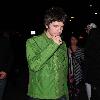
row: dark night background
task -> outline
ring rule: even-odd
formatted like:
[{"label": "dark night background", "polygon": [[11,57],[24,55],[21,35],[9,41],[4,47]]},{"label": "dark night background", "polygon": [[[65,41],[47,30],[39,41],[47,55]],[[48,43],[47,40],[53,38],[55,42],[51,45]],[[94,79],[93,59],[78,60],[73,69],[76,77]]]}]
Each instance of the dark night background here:
[{"label": "dark night background", "polygon": [[[24,100],[25,95],[27,91],[28,75],[28,71],[26,59],[25,54],[25,45],[27,38],[31,37],[32,36],[30,32],[33,30],[35,30],[37,35],[43,32],[43,16],[45,12],[45,10],[52,6],[59,6],[63,8],[66,12],[68,16],[66,24],[64,28],[64,31],[63,36],[65,41],[67,41],[68,40],[70,35],[73,32],[80,36],[81,35],[85,36],[84,29],[88,23],[93,22],[99,26],[100,25],[99,21],[100,15],[100,8],[99,1],[93,0],[33,0],[33,2],[26,1],[18,2],[12,1],[11,3],[6,1],[0,3],[0,33],[4,32],[10,35],[11,42],[14,52],[14,64],[12,69],[11,70],[10,77],[8,83],[6,92],[5,96],[5,100],[6,100],[9,98],[11,100]],[[76,17],[72,19],[71,18],[71,17]]]},{"label": "dark night background", "polygon": [[[68,27],[67,30],[69,30],[69,26],[73,26],[72,27],[71,29],[76,30],[81,30],[79,29],[85,27],[85,25],[91,21],[94,22],[98,23],[98,19],[100,15],[99,8],[99,2],[95,0],[35,0],[32,2],[24,1],[23,3],[19,2],[10,2],[12,3],[7,2],[1,3],[0,16],[0,30],[22,30],[26,28],[25,26],[29,27],[29,28],[33,26],[34,28],[38,29],[39,26],[41,26],[41,22],[43,18],[44,11],[48,8],[52,6],[59,6],[63,8],[66,12],[68,16],[68,21],[72,15],[73,16],[76,18],[71,22],[69,22],[67,23]],[[98,12],[98,15],[93,14],[96,12]]]}]

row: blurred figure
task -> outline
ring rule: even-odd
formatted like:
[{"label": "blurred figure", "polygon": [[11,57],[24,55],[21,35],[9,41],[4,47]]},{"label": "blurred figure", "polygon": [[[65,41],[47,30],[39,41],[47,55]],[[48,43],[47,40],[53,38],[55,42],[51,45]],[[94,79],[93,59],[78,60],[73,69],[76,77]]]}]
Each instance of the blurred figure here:
[{"label": "blurred figure", "polygon": [[69,88],[70,100],[87,100],[87,97],[85,89],[85,81],[84,77],[85,78],[83,73],[84,73],[85,68],[84,63],[84,49],[79,47],[78,45],[79,39],[77,35],[75,34],[73,34],[70,39],[69,53],[68,51],[69,55]]},{"label": "blurred figure", "polygon": [[100,30],[95,23],[91,23],[87,25],[86,30],[86,31],[89,35],[88,34],[88,39],[85,47],[85,51],[86,63],[88,69],[87,70],[87,83],[91,85],[91,89],[89,88],[90,91],[92,88],[92,94],[90,93],[88,94],[91,94],[92,98],[91,96],[91,100],[100,100],[100,43],[99,45],[100,41]]},{"label": "blurred figure", "polygon": [[44,18],[45,30],[43,34],[38,36],[34,36],[26,41],[26,52],[29,69],[29,79],[28,96],[31,98],[28,100],[38,100],[42,99],[44,100],[49,99],[49,100],[53,99],[58,100],[69,100],[68,95],[67,80],[68,62],[67,49],[66,45],[64,41],[62,41],[61,36],[66,18],[66,14],[63,10],[62,8],[57,7],[53,7],[48,10],[47,11]]},{"label": "blurred figure", "polygon": [[9,36],[4,33],[5,34],[1,33],[3,34],[0,34],[0,100],[3,100],[3,98],[6,86],[8,75],[8,74],[10,71],[12,65],[13,59],[12,50],[9,38]]}]

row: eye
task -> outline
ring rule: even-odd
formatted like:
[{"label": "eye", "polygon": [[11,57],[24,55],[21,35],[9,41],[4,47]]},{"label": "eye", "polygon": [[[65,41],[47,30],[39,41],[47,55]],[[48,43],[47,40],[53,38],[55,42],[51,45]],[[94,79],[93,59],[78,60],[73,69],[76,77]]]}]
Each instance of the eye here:
[{"label": "eye", "polygon": [[59,25],[54,25],[55,28],[59,27],[57,26]]},{"label": "eye", "polygon": [[61,29],[63,29],[63,26],[61,26]]}]

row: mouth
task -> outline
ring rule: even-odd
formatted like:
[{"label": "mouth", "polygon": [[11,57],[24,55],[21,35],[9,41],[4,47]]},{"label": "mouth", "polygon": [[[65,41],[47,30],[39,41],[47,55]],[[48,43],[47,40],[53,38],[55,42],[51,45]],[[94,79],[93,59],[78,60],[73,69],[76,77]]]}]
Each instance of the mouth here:
[{"label": "mouth", "polygon": [[59,36],[62,34],[60,33],[56,34]]}]

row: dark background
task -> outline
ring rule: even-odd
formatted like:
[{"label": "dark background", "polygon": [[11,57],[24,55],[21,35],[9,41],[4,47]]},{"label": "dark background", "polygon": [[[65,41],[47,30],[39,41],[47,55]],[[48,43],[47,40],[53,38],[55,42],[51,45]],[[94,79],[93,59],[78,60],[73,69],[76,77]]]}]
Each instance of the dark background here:
[{"label": "dark background", "polygon": [[[99,1],[95,0],[33,0],[32,2],[30,1],[6,1],[0,2],[0,33],[6,33],[10,35],[10,38],[14,53],[14,63],[12,69],[11,67],[11,71],[8,83],[6,92],[5,93],[5,100],[9,99],[12,100],[24,100],[25,94],[27,93],[28,77],[28,68],[26,58],[25,52],[26,54],[25,47],[26,41],[29,37],[33,36],[29,33],[33,30],[35,30],[37,35],[43,32],[43,16],[45,12],[45,10],[52,6],[58,6],[63,8],[66,12],[68,16],[67,21],[64,28],[63,36],[65,41],[67,42],[67,41],[72,33],[72,32],[80,36],[81,35],[85,36],[86,34],[85,35],[84,29],[88,23],[93,22],[99,26],[100,24],[99,20],[100,16],[100,6]],[[83,47],[85,44],[85,37],[82,39],[84,39],[82,43],[84,44],[80,45]],[[73,18],[73,16],[76,18],[72,19],[71,20],[71,15]],[[96,15],[93,13],[97,12],[98,14]]]},{"label": "dark background", "polygon": [[[80,31],[86,24],[90,22],[94,22],[98,24],[99,24],[100,11],[98,10],[100,9],[99,6],[100,6],[98,1],[96,0],[34,0],[31,2],[32,1],[14,2],[16,1],[12,2],[11,3],[6,1],[2,3],[0,3],[1,7],[0,12],[0,30],[21,30],[23,31],[27,27],[31,29],[33,28],[37,30],[41,28],[42,26],[42,21],[44,13],[46,9],[52,6],[59,6],[63,8],[66,12],[68,16],[68,20],[67,25],[68,26],[67,30],[69,30],[74,31],[72,30],[78,31],[78,30]],[[71,22],[69,21],[71,16],[73,16],[76,18],[71,21]],[[96,12],[98,12],[98,15],[93,14]],[[91,5],[93,6],[90,6]]]}]

